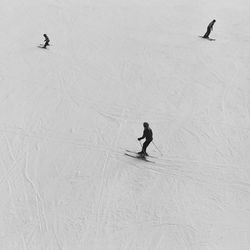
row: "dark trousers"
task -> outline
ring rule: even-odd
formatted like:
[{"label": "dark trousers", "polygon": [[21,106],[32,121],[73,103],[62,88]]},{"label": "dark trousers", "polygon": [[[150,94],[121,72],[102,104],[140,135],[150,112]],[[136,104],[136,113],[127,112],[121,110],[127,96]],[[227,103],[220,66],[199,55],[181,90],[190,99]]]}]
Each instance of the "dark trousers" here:
[{"label": "dark trousers", "polygon": [[143,144],[142,148],[142,152],[145,153],[146,153],[146,150],[149,145],[152,141],[153,140],[146,140]]},{"label": "dark trousers", "polygon": [[210,32],[211,34],[211,29],[208,27],[207,26],[207,30],[204,36],[203,37],[205,38],[209,38]]},{"label": "dark trousers", "polygon": [[49,42],[47,41],[46,41],[43,47],[46,48],[48,45],[49,47]]}]

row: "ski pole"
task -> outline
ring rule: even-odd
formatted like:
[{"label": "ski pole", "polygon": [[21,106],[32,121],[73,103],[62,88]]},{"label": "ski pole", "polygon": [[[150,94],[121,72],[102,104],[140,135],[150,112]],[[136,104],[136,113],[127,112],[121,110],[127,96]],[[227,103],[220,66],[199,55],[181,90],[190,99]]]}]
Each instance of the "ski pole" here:
[{"label": "ski pole", "polygon": [[155,147],[159,152],[162,156],[163,155],[161,151],[159,149],[155,144],[156,143],[152,142]]}]

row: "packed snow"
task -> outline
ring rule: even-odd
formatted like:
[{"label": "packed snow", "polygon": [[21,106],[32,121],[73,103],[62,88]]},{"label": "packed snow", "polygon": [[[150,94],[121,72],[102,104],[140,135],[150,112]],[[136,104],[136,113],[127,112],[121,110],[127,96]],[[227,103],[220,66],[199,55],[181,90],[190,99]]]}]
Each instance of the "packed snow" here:
[{"label": "packed snow", "polygon": [[[249,30],[250,0],[171,0],[52,0],[1,0],[0,36],[1,40],[0,65],[0,228],[0,250],[250,250],[250,34]],[[141,146],[137,140],[142,134],[144,121],[149,122],[154,134],[154,140],[148,148],[150,162],[125,156],[125,150],[140,151]],[[214,18],[216,22],[210,36],[217,40],[211,41],[200,38],[206,31],[207,26]],[[38,48],[39,44],[43,44],[43,33],[48,34],[52,44],[46,49]]]}]

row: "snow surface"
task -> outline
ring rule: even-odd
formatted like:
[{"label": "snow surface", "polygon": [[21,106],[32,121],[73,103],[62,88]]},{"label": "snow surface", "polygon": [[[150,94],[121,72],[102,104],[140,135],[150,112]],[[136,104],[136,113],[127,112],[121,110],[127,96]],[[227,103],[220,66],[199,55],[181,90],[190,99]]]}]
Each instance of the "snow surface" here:
[{"label": "snow surface", "polygon": [[[159,250],[250,250],[250,133],[250,34],[249,30],[250,4],[249,0],[83,0],[11,0],[1,0],[0,36],[1,40],[0,63],[0,195],[0,250]],[[140,145],[136,139],[142,134],[144,120],[148,121],[154,133],[154,142],[163,156],[152,143],[147,150],[154,158],[155,164],[124,156],[125,149],[140,151]],[[204,34],[209,22],[215,17],[217,21],[210,36],[217,39],[213,43],[198,37]],[[48,33],[52,45],[46,50],[37,47],[43,40],[42,33]]]}]

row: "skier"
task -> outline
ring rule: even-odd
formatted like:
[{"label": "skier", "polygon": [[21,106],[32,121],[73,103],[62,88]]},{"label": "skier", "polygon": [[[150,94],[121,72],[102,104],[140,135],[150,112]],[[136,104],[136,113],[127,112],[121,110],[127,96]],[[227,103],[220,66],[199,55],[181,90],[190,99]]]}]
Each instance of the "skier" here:
[{"label": "skier", "polygon": [[146,138],[145,142],[143,143],[142,150],[139,152],[137,153],[144,157],[148,155],[146,152],[146,150],[149,144],[152,142],[153,138],[153,133],[147,122],[144,122],[143,125],[144,129],[142,137],[139,137],[138,140],[139,141],[145,138]]},{"label": "skier", "polygon": [[213,30],[213,26],[216,21],[215,18],[214,20],[210,22],[207,28],[207,30],[203,37],[204,38],[209,38],[209,36],[212,30]]},{"label": "skier", "polygon": [[47,35],[47,34],[42,35],[44,36],[45,40],[44,41],[45,43],[43,47],[43,48],[47,49],[45,48],[50,45],[49,44],[50,41]]}]

